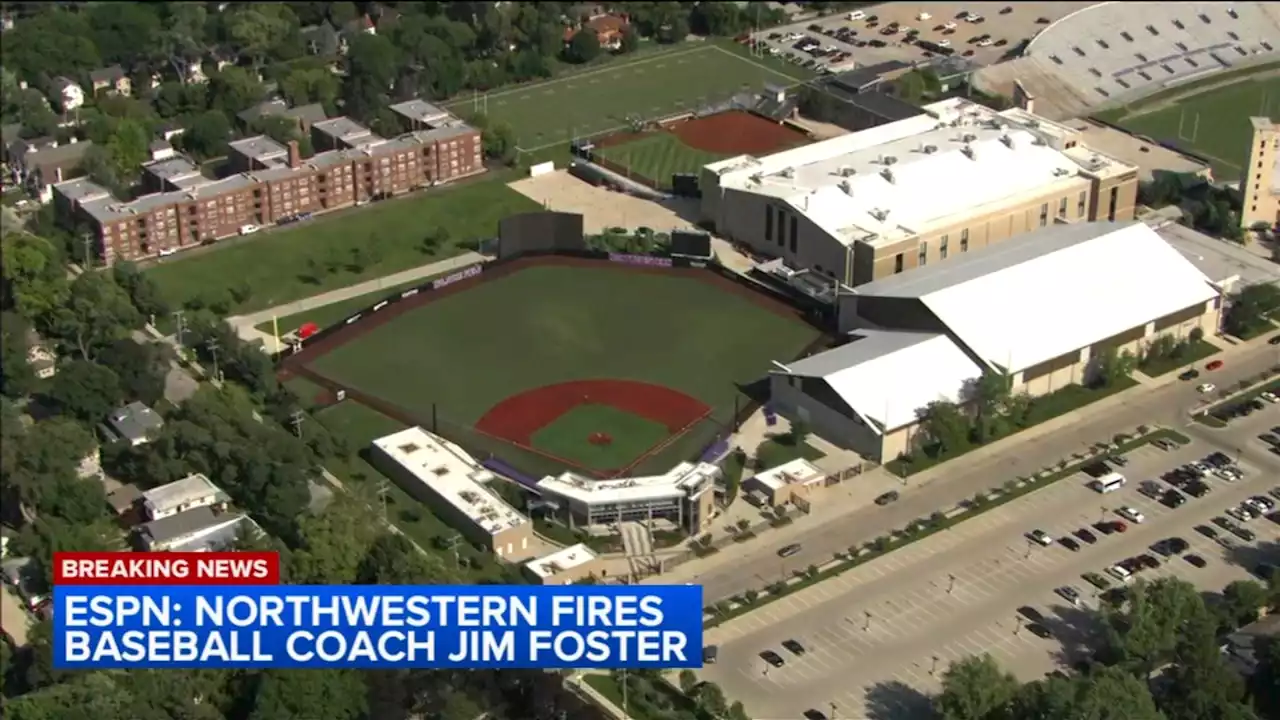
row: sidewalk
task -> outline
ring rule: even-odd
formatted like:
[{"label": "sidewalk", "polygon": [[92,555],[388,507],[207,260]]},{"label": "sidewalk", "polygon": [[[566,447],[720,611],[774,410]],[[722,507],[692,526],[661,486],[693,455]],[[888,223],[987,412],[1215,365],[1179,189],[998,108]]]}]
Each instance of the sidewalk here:
[{"label": "sidewalk", "polygon": [[[898,478],[882,468],[877,468],[827,491],[810,515],[798,517],[791,525],[768,531],[767,540],[771,547],[780,547],[812,533],[815,529],[838,521],[839,517],[868,506],[880,493],[895,490],[916,497],[920,490],[940,480],[957,478],[977,470],[999,456],[1007,455],[1028,441],[1039,440],[1070,427],[1079,426],[1090,420],[1107,418],[1118,408],[1156,389],[1179,383],[1180,368],[1081,408],[972,451],[960,457],[905,478]],[[694,559],[676,566],[667,572],[645,581],[659,583],[686,582],[693,578],[731,569],[743,563],[742,553],[730,549],[706,557]],[[1232,345],[1218,337],[1210,341],[1225,349],[1213,358],[1228,360],[1265,346],[1265,337]]]},{"label": "sidewalk", "polygon": [[597,691],[585,682],[586,673],[575,673],[565,679],[565,684],[573,691],[593,703],[608,715],[615,720],[631,720],[628,714],[611,700]]},{"label": "sidewalk", "polygon": [[383,289],[447,273],[471,265],[487,262],[490,258],[475,252],[468,251],[459,255],[404,271],[323,293],[249,314],[229,317],[227,321],[247,343],[260,339],[269,353],[277,352],[275,337],[256,329],[257,325],[270,321],[273,317],[282,318],[373,293]]}]

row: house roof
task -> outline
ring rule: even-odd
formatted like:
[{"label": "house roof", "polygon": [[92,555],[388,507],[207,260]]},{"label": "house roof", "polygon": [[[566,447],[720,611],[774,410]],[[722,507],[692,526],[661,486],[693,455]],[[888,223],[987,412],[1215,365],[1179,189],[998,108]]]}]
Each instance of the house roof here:
[{"label": "house roof", "polygon": [[948,337],[942,334],[866,329],[851,334],[851,341],[839,347],[786,365],[786,374],[823,379],[872,429],[882,433],[915,423],[919,417],[917,411],[935,401],[960,402],[968,384],[982,375],[982,368]]},{"label": "house roof", "polygon": [[1164,316],[1209,301],[1218,295],[1209,278],[1147,225],[1136,221],[1124,223],[1084,223],[1052,226],[942,262],[869,283],[853,290],[859,296],[917,298],[982,360],[1013,373],[1111,337]]},{"label": "house roof", "polygon": [[194,473],[182,479],[154,488],[143,493],[144,502],[155,513],[165,513],[210,497],[223,500],[229,499],[222,490],[204,475],[199,473]]},{"label": "house roof", "polygon": [[163,427],[163,419],[153,410],[141,402],[133,402],[112,412],[108,419],[111,429],[126,439],[133,441],[145,438],[152,432]]},{"label": "house roof", "polygon": [[206,506],[182,512],[143,524],[139,528],[139,532],[150,539],[152,543],[161,543],[225,524],[232,524],[239,521],[240,514],[229,514]]},{"label": "house roof", "polygon": [[90,72],[89,76],[92,83],[96,84],[101,83],[113,83],[125,77],[125,73],[123,69],[120,65],[114,65],[107,67],[98,69]]}]

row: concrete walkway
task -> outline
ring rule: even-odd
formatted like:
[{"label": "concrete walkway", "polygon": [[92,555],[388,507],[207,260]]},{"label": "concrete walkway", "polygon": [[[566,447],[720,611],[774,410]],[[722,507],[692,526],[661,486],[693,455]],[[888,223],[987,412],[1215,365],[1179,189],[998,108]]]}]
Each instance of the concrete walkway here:
[{"label": "concrete walkway", "polygon": [[256,326],[275,318],[282,318],[370,294],[380,290],[447,273],[474,264],[487,262],[490,258],[472,251],[467,251],[459,255],[400,272],[323,293],[249,314],[229,317],[227,321],[246,342],[261,340],[268,352],[278,352],[275,339],[269,334],[257,330]]}]

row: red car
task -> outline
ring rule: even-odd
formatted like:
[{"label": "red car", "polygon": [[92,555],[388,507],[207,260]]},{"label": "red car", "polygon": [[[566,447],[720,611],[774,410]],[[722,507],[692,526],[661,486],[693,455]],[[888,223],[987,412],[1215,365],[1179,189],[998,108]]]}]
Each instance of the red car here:
[{"label": "red car", "polygon": [[1113,521],[1112,526],[1116,532],[1123,533],[1127,531],[1128,527],[1126,523],[1119,521]]},{"label": "red car", "polygon": [[1209,363],[1205,366],[1206,370],[1212,371],[1217,370],[1223,367],[1224,363],[1222,360],[1216,360]]}]

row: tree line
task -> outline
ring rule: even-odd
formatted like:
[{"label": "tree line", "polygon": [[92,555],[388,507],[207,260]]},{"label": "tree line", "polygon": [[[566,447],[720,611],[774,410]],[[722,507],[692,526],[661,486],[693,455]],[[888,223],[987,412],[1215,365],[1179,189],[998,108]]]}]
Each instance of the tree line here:
[{"label": "tree line", "polygon": [[1022,684],[988,654],[966,658],[951,665],[942,675],[942,689],[932,702],[942,720],[1263,720],[1280,716],[1280,641],[1273,637],[1255,645],[1256,670],[1244,678],[1221,651],[1225,634],[1258,619],[1261,609],[1280,607],[1280,583],[1274,575],[1266,586],[1249,580],[1230,583],[1215,602],[1207,602],[1194,585],[1174,577],[1138,582],[1121,592],[1106,596],[1099,612],[1098,651],[1090,658],[1077,662],[1074,673],[1054,673],[1041,680]]}]

